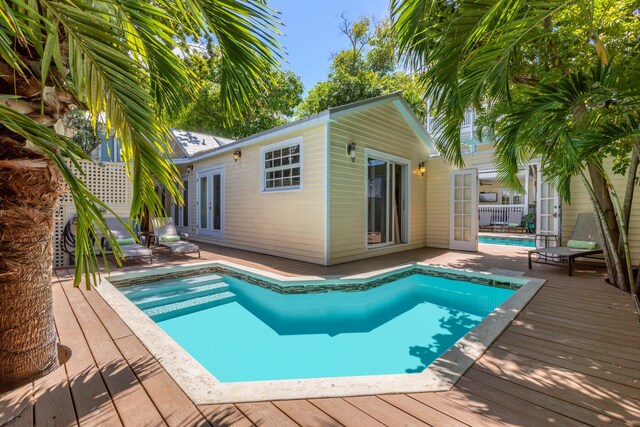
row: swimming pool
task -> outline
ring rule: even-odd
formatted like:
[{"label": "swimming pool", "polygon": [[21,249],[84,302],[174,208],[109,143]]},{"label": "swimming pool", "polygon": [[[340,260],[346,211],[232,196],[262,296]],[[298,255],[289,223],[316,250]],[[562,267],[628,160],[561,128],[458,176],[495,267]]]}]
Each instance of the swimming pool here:
[{"label": "swimming pool", "polygon": [[[545,282],[539,279],[516,277],[416,263],[345,277],[290,277],[225,261],[216,261],[181,266],[161,267],[118,274],[104,280],[95,288],[195,404],[205,404],[284,399],[349,396],[450,390],[461,376],[501,333]],[[480,285],[488,294],[470,292]]]},{"label": "swimming pool", "polygon": [[121,290],[127,297],[150,316],[169,335],[221,382],[257,381],[348,376],[419,373],[513,294],[516,290],[495,287],[421,274],[413,274],[364,291],[283,294],[251,284],[233,277],[207,274],[200,276],[128,287]]},{"label": "swimming pool", "polygon": [[533,238],[521,237],[513,237],[491,236],[478,236],[478,243],[491,244],[511,246],[517,246],[535,248],[535,241]]}]

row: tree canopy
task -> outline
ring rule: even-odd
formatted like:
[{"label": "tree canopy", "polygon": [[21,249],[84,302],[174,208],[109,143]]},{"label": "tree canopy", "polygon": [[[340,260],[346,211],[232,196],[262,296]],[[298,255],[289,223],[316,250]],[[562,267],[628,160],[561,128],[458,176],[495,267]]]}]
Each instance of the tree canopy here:
[{"label": "tree canopy", "polygon": [[334,107],[401,90],[405,99],[420,118],[425,119],[426,107],[421,97],[423,90],[416,78],[398,69],[395,40],[390,30],[390,22],[385,20],[373,25],[368,17],[351,22],[343,15],[340,30],[349,40],[352,47],[335,54],[327,80],[318,83],[310,89],[307,96],[298,108],[298,115],[307,116]]},{"label": "tree canopy", "polygon": [[[623,289],[628,289],[632,278],[628,241],[628,226],[638,166],[640,97],[640,11],[635,1],[575,1],[549,0],[533,3],[522,0],[490,1],[392,0],[393,29],[397,36],[400,51],[411,68],[419,72],[433,109],[437,147],[445,159],[463,167],[459,129],[469,105],[482,112],[479,123],[485,127],[480,133],[494,136],[497,165],[501,180],[514,187],[520,187],[515,175],[524,162],[534,157],[542,158],[545,178],[553,182],[565,200],[570,200],[571,177],[579,177],[589,193],[605,244],[604,248],[611,280]],[[612,157],[615,165],[613,172],[629,172],[624,203],[620,201],[603,160]]]},{"label": "tree canopy", "polygon": [[206,49],[189,49],[190,53],[184,58],[185,62],[194,73],[194,82],[200,88],[194,99],[186,100],[187,107],[178,114],[168,115],[167,120],[170,126],[188,130],[192,130],[234,138],[242,138],[287,123],[293,115],[296,107],[302,100],[303,85],[299,77],[293,72],[274,67],[270,71],[271,79],[267,81],[259,96],[247,107],[244,115],[229,118],[228,113],[224,111],[224,104],[221,95],[221,52],[216,44],[209,42]]}]

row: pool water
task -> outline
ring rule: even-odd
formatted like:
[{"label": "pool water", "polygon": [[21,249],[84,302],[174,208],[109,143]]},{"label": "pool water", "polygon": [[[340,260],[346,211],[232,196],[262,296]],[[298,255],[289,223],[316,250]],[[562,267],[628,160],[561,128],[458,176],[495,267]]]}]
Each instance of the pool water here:
[{"label": "pool water", "polygon": [[535,248],[535,240],[531,238],[505,238],[489,236],[478,236],[478,243],[502,245],[528,247]]},{"label": "pool water", "polygon": [[154,319],[158,325],[221,382],[231,382],[390,374],[417,373],[424,369],[516,291],[420,274],[415,274],[366,291],[336,292],[304,294],[282,294],[230,277],[213,275],[133,286],[122,289],[123,293]]}]

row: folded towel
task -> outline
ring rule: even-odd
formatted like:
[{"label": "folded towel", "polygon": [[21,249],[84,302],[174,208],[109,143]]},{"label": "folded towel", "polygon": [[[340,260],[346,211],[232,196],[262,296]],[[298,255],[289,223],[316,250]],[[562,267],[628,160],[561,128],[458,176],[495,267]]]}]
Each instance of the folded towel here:
[{"label": "folded towel", "polygon": [[124,246],[133,245],[135,242],[136,241],[132,238],[126,238],[122,239],[117,239],[116,242],[117,242],[119,246]]},{"label": "folded towel", "polygon": [[598,246],[597,242],[585,241],[573,240],[569,240],[566,246],[570,248],[577,249],[594,250],[598,248]]},{"label": "folded towel", "polygon": [[169,242],[175,242],[180,241],[180,236],[178,235],[165,235],[159,237],[159,241],[162,243]]}]

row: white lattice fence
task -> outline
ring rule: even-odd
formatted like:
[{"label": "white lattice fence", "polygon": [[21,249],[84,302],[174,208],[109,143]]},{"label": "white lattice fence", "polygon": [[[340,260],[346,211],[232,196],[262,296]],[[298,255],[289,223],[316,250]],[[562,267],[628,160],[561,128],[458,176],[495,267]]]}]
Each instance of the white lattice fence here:
[{"label": "white lattice fence", "polygon": [[[130,209],[133,192],[132,184],[126,175],[125,165],[121,163],[95,163],[87,161],[79,161],[84,173],[84,177],[75,167],[71,167],[75,174],[83,179],[91,192],[119,215],[128,215]],[[68,221],[76,215],[76,210],[70,193],[66,192],[61,198],[55,212],[54,239],[54,267],[69,265],[69,257],[62,249],[63,230]]]}]

